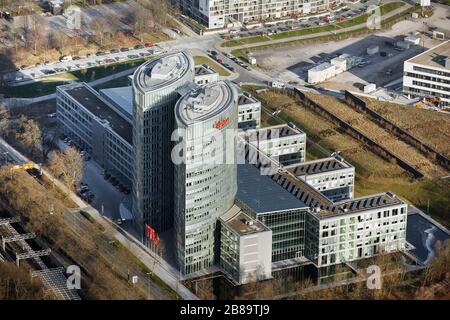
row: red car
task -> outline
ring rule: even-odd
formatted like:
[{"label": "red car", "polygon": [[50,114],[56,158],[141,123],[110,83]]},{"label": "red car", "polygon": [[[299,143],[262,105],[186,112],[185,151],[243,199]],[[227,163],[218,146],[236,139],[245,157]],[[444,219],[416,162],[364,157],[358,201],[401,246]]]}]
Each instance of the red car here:
[{"label": "red car", "polygon": [[152,48],[154,45],[150,42],[148,43],[147,43],[144,45],[148,48]]}]

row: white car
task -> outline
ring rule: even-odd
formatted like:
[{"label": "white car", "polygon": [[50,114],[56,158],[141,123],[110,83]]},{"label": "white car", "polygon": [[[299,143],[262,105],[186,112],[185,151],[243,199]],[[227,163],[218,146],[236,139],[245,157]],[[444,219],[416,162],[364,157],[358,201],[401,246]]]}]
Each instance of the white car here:
[{"label": "white car", "polygon": [[63,56],[59,59],[61,63],[62,62],[66,62],[71,61],[73,60],[72,56]]}]

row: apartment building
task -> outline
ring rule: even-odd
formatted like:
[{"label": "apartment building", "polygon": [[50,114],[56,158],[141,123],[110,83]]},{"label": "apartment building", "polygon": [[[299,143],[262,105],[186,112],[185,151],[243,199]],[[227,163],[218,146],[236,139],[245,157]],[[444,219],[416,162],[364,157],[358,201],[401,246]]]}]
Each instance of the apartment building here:
[{"label": "apartment building", "polygon": [[446,41],[404,62],[403,90],[405,94],[412,98],[420,97],[421,98],[427,98],[435,102],[439,107],[448,107],[450,104],[450,41]]},{"label": "apartment building", "polygon": [[298,178],[306,182],[320,192],[329,199],[334,202],[340,201],[353,198],[354,194],[354,190],[355,168],[351,164],[344,160],[341,156],[336,155],[332,157],[319,159],[288,166],[284,167]]},{"label": "apartment building", "polygon": [[341,0],[207,0],[203,1],[187,0],[175,0],[179,5],[182,12],[190,16],[210,29],[224,28],[228,23],[237,21],[237,22],[245,24],[259,23],[263,21],[269,21],[290,18],[335,10],[344,2]]}]

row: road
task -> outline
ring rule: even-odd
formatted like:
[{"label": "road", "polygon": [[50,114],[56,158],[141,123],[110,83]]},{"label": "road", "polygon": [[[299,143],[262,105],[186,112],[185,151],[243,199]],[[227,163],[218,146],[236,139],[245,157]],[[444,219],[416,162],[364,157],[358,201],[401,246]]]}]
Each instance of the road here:
[{"label": "road", "polygon": [[[344,33],[360,29],[367,26],[365,21],[364,23],[356,25],[346,28],[337,29],[333,31],[329,31],[316,33],[300,36],[292,37],[288,37],[280,39],[265,41],[252,44],[248,44],[231,47],[227,47],[222,49],[228,52],[238,49],[249,49],[253,47],[260,46],[278,44],[299,40],[304,40],[318,37]],[[384,20],[411,8],[411,5],[405,3],[405,5],[386,14],[382,16],[382,20]]]},{"label": "road", "polygon": [[[173,290],[184,299],[193,300],[199,300],[193,293],[180,283],[181,277],[178,270],[171,266],[159,256],[147,248],[130,234],[116,225],[110,220],[102,215],[94,208],[88,205],[74,193],[70,191],[58,180],[53,177],[46,169],[42,169],[42,174],[48,178],[58,188],[63,192],[69,195],[70,199],[81,209],[86,212],[98,223],[106,229],[110,231],[110,235],[126,248],[139,260]],[[26,157],[6,143],[1,137],[0,139],[0,148],[6,151],[11,158],[18,163],[24,163],[30,161]]]},{"label": "road", "polygon": [[[159,48],[155,46],[155,48],[129,49],[130,51],[113,53],[106,53],[100,56],[93,55],[88,57],[84,57],[77,60],[73,60],[64,62],[51,62],[45,65],[41,65],[32,67],[28,67],[18,71],[7,74],[6,78],[11,80],[10,85],[13,86],[18,86],[32,83],[42,78],[51,76],[52,78],[56,75],[103,65],[107,65],[113,63],[129,61],[147,56],[159,52]],[[62,69],[51,74],[46,74],[45,70],[56,70],[58,69]]]}]

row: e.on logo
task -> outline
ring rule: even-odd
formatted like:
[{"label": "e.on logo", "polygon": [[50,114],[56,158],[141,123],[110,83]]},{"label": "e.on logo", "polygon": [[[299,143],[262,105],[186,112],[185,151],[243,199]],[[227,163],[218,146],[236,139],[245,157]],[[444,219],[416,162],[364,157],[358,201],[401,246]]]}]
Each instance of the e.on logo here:
[{"label": "e.on logo", "polygon": [[215,124],[215,128],[218,129],[222,128],[224,126],[229,124],[230,123],[230,119],[227,117],[222,120],[216,122]]}]

